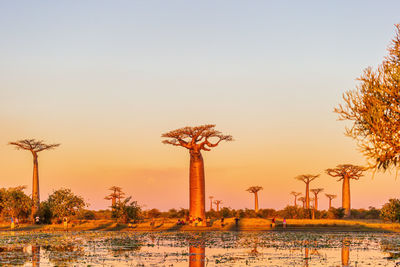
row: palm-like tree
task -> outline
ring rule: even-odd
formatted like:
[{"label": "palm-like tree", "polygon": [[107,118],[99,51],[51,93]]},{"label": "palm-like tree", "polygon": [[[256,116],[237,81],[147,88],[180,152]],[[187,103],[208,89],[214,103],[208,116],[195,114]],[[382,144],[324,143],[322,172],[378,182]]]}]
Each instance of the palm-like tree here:
[{"label": "palm-like tree", "polygon": [[203,125],[195,127],[185,127],[162,134],[162,137],[167,139],[161,141],[165,144],[184,147],[189,150],[190,158],[190,168],[189,177],[190,197],[189,213],[192,218],[200,218],[205,222],[205,184],[204,163],[201,151],[209,151],[213,148],[219,145],[220,141],[233,141],[232,135],[223,135],[221,132],[214,129],[215,125]]},{"label": "palm-like tree", "polygon": [[219,212],[220,204],[222,204],[222,200],[215,200],[213,203],[215,204],[217,208],[216,207],[217,210],[215,211]]},{"label": "palm-like tree", "polygon": [[318,194],[323,191],[323,188],[318,188],[317,189],[313,189],[309,190],[313,193],[314,193],[314,209],[317,210],[318,210]]},{"label": "palm-like tree", "polygon": [[210,202],[210,211],[213,210],[213,205],[212,207],[213,201],[214,196],[209,196]]},{"label": "palm-like tree", "polygon": [[363,172],[367,170],[365,167],[349,164],[336,165],[338,166],[335,168],[325,170],[327,174],[333,177],[339,177],[338,181],[343,180],[342,189],[342,206],[345,210],[345,215],[346,217],[350,216],[351,212],[350,186],[350,179],[358,180],[359,178],[363,176]]},{"label": "palm-like tree", "polygon": [[306,187],[305,192],[305,196],[306,208],[309,209],[310,207],[310,201],[309,190],[309,186],[310,182],[314,180],[319,177],[319,173],[318,175],[305,174],[307,175],[300,175],[294,178],[305,183]]},{"label": "palm-like tree", "polygon": [[331,209],[331,204],[332,200],[336,198],[338,196],[334,194],[325,194],[325,195],[329,200],[329,209]]},{"label": "palm-like tree", "polygon": [[42,151],[47,150],[53,149],[59,146],[61,144],[45,144],[42,140],[28,139],[19,140],[14,142],[9,142],[9,145],[12,145],[21,150],[27,150],[31,152],[33,157],[33,172],[32,193],[32,197],[33,203],[32,208],[32,212],[31,216],[33,221],[33,218],[39,210],[40,204],[39,178],[38,163],[38,153]]},{"label": "palm-like tree", "polygon": [[292,191],[290,194],[294,196],[294,205],[296,208],[297,204],[297,197],[301,195],[301,193],[299,192]]},{"label": "palm-like tree", "polygon": [[246,191],[247,191],[254,194],[255,200],[255,211],[257,214],[258,210],[258,191],[262,190],[263,188],[260,186],[251,186],[253,187],[249,187]]}]

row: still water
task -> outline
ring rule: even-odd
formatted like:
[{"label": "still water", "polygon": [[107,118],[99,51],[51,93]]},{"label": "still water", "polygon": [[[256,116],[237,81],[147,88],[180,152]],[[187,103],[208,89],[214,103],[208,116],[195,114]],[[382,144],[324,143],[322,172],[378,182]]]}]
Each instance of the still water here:
[{"label": "still water", "polygon": [[101,232],[60,232],[52,233],[40,232],[36,233],[18,232],[0,232],[0,266],[13,266],[17,265],[26,266],[189,266],[193,267],[214,266],[376,266],[400,266],[400,234],[371,233],[325,233],[287,232],[219,232],[197,233],[170,232],[166,233]]}]

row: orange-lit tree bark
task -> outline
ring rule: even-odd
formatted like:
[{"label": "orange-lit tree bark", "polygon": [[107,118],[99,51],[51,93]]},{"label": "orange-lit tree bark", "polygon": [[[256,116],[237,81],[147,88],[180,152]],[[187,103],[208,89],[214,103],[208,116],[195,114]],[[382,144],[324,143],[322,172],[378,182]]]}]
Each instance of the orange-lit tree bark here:
[{"label": "orange-lit tree bark", "polygon": [[220,200],[215,200],[213,203],[215,204],[217,208],[216,209],[217,212],[219,212],[219,208],[221,203],[222,205],[222,201]]},{"label": "orange-lit tree bark", "polygon": [[318,189],[313,189],[309,190],[314,194],[314,209],[317,210],[318,210],[318,194],[324,190],[321,188],[316,188]]},{"label": "orange-lit tree bark", "polygon": [[325,195],[329,200],[329,208],[330,210],[332,206],[331,205],[332,200],[336,198],[338,196],[334,194],[325,194]]},{"label": "orange-lit tree bark", "polygon": [[49,150],[59,146],[61,144],[45,144],[42,140],[28,139],[20,140],[14,142],[9,142],[9,145],[12,145],[16,147],[16,149],[27,150],[31,152],[33,157],[33,172],[32,193],[32,197],[33,203],[32,208],[32,212],[31,216],[33,221],[33,218],[39,210],[40,204],[39,178],[38,161],[38,153],[45,150]]},{"label": "orange-lit tree bark", "polygon": [[385,170],[391,167],[399,168],[400,158],[400,82],[399,75],[400,71],[400,24],[396,24],[396,34],[388,48],[389,55],[385,57],[383,61],[375,71],[370,67],[366,68],[359,79],[359,83],[355,90],[350,90],[343,95],[344,105],[339,105],[334,111],[339,114],[339,120],[349,120],[352,124],[351,128],[346,128],[346,134],[356,140],[359,146],[361,151],[369,161],[370,168]]},{"label": "orange-lit tree bark", "polygon": [[224,135],[220,132],[214,129],[215,125],[201,125],[203,126],[191,127],[186,127],[171,131],[162,135],[162,138],[168,138],[162,142],[165,144],[169,144],[183,147],[189,150],[190,158],[189,184],[190,190],[190,197],[189,214],[194,218],[200,218],[205,220],[205,185],[204,164],[201,150],[208,151],[215,147],[222,141],[231,141],[234,139],[229,135]]},{"label": "orange-lit tree bark", "polygon": [[246,191],[247,191],[254,194],[255,202],[255,212],[257,213],[259,209],[258,200],[258,191],[262,190],[263,188],[260,186],[251,186],[253,187],[249,187]]},{"label": "orange-lit tree bark", "polygon": [[303,209],[307,208],[306,207],[305,203],[306,203],[305,197],[301,197],[297,199],[302,202]]},{"label": "orange-lit tree bark", "polygon": [[294,206],[297,207],[297,197],[301,195],[301,193],[293,191],[290,193],[290,194],[294,196]]},{"label": "orange-lit tree bark", "polygon": [[313,175],[309,174],[305,175],[300,175],[294,178],[305,183],[306,187],[305,191],[305,195],[306,209],[309,209],[310,207],[310,201],[309,190],[309,186],[310,182],[314,180],[320,176],[318,175]]},{"label": "orange-lit tree bark", "polygon": [[358,180],[362,175],[363,177],[363,173],[366,169],[366,168],[359,166],[348,164],[341,164],[343,165],[339,165],[335,168],[325,170],[327,174],[333,177],[338,177],[340,178],[336,181],[340,181],[343,180],[342,189],[342,206],[345,210],[345,215],[346,217],[350,216],[351,210],[350,186],[350,179]]},{"label": "orange-lit tree bark", "polygon": [[209,196],[210,202],[210,211],[213,210],[213,205],[212,207],[213,201],[214,196],[213,198],[213,196]]},{"label": "orange-lit tree bark", "polygon": [[351,266],[349,265],[350,261],[350,241],[348,239],[344,239],[342,242],[341,256],[342,262],[342,266],[344,267]]}]

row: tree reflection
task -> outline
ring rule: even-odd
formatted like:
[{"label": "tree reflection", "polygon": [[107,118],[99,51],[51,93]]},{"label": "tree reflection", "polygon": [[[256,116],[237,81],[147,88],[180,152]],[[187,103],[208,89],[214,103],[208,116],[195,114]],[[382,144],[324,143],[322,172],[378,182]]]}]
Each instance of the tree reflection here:
[{"label": "tree reflection", "polygon": [[82,246],[76,245],[72,243],[64,243],[66,244],[44,246],[43,249],[44,248],[48,255],[47,256],[50,262],[56,266],[68,266],[72,263],[76,262],[81,258],[84,256],[84,250]]},{"label": "tree reflection", "polygon": [[350,245],[350,241],[348,239],[344,239],[342,242],[341,258],[342,262],[342,266],[349,266],[349,262]]},{"label": "tree reflection", "polygon": [[40,246],[36,245],[32,245],[31,247],[32,261],[32,266],[35,267],[39,267],[40,265]]},{"label": "tree reflection", "polygon": [[29,261],[29,253],[27,253],[26,248],[22,246],[16,246],[12,245],[14,246],[8,246],[0,247],[0,265],[2,266],[6,266],[23,265],[27,262]]}]

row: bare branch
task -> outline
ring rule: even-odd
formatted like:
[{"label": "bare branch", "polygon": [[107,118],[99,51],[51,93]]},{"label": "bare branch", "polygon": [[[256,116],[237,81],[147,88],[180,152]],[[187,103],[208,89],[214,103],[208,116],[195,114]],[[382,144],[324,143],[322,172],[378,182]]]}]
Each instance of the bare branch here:
[{"label": "bare branch", "polygon": [[48,150],[53,149],[59,146],[61,144],[45,144],[44,141],[40,140],[30,139],[22,139],[24,140],[19,140],[15,142],[9,142],[8,144],[16,147],[16,149],[20,149],[27,150],[31,151],[32,153],[36,153],[40,152],[44,150]]},{"label": "bare branch", "polygon": [[367,168],[360,166],[349,164],[340,164],[342,165],[337,165],[337,167],[336,168],[326,169],[326,173],[331,176],[334,177],[338,177],[340,178],[336,181],[339,181],[347,177],[347,178],[352,179],[358,180],[359,178],[363,176],[363,172],[367,170]]},{"label": "bare branch", "polygon": [[261,190],[263,190],[263,187],[259,186],[253,186],[249,187],[246,191],[247,191],[251,193],[256,193]]}]

